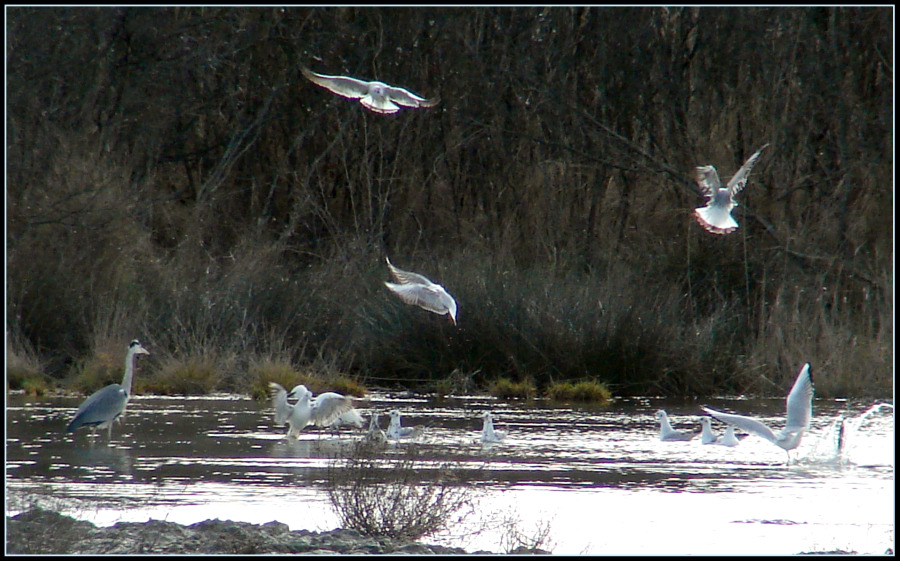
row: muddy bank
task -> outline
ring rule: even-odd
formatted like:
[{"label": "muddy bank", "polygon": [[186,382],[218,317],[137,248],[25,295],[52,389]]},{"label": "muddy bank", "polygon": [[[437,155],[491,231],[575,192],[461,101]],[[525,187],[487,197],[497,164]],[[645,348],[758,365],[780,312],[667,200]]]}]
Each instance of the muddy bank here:
[{"label": "muddy bank", "polygon": [[[253,554],[280,553],[395,554],[468,554],[464,549],[410,542],[402,542],[388,538],[365,536],[353,530],[339,529],[321,533],[304,530],[290,531],[288,525],[275,521],[260,525],[233,521],[208,520],[187,526],[165,521],[153,520],[143,523],[121,522],[109,527],[98,527],[91,523],[39,508],[34,508],[7,519],[7,553],[18,554]],[[523,550],[512,553],[549,553],[542,550]],[[472,554],[491,554],[486,551],[477,551]]]}]

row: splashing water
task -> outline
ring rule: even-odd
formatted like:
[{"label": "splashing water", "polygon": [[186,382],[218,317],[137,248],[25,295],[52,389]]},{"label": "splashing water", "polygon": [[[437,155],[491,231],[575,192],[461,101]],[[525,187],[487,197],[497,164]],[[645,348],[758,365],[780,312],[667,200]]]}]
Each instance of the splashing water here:
[{"label": "splashing water", "polygon": [[876,403],[860,414],[848,419],[845,414],[839,414],[819,433],[815,437],[813,448],[800,461],[805,464],[828,465],[839,467],[856,464],[851,459],[851,453],[858,440],[859,431],[866,419],[886,407],[893,409],[893,405],[889,403]]},{"label": "splashing water", "polygon": [[850,453],[855,445],[858,432],[867,418],[881,410],[882,408],[887,407],[893,410],[894,406],[888,403],[877,403],[855,418],[850,420],[842,419],[837,446],[837,451],[840,458],[843,463],[850,463]]}]

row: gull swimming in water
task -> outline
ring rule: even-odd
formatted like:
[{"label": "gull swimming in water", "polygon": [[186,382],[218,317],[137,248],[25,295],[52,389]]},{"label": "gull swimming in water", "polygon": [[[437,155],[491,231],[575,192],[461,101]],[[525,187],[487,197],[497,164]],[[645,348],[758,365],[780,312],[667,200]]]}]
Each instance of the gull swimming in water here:
[{"label": "gull swimming in water", "polygon": [[402,270],[393,266],[388,258],[385,258],[390,270],[397,283],[385,282],[386,286],[406,303],[412,305],[416,305],[424,309],[440,315],[447,314],[455,325],[456,323],[457,305],[454,299],[441,285],[434,283],[422,275]]},{"label": "gull swimming in water", "polygon": [[722,186],[715,167],[711,165],[695,167],[695,180],[700,188],[701,194],[707,197],[707,204],[694,210],[694,215],[699,224],[708,231],[715,234],[727,234],[736,230],[739,226],[730,213],[737,204],[733,198],[746,185],[750,171],[756,162],[760,154],[769,144],[766,144],[750,156],[725,187]]},{"label": "gull swimming in water", "polygon": [[481,433],[481,442],[486,444],[500,442],[506,437],[506,433],[502,431],[495,431],[493,425],[493,418],[491,412],[487,411],[483,413],[483,427]]},{"label": "gull swimming in water", "polygon": [[338,95],[352,99],[358,99],[363,106],[376,113],[383,114],[392,114],[398,112],[401,106],[414,108],[425,107],[432,107],[439,103],[439,99],[426,99],[412,93],[405,89],[388,85],[378,81],[366,81],[344,76],[331,76],[316,73],[302,66],[301,71],[305,77],[317,85],[321,86]]},{"label": "gull swimming in water", "polygon": [[[309,425],[328,426],[335,422],[339,417],[353,409],[351,398],[332,392],[324,392],[312,400],[312,393],[303,385],[295,386],[288,395],[283,387],[276,383],[270,381],[269,385],[273,392],[273,403],[275,407],[275,423],[282,426],[286,421],[290,427],[286,436],[298,438],[301,430]],[[286,401],[289,397],[298,399],[297,403],[292,406]]]},{"label": "gull swimming in water", "polygon": [[401,416],[400,411],[395,409],[390,411],[389,413],[391,420],[386,435],[390,440],[397,440],[405,438],[414,438],[421,434],[422,428],[418,426],[416,427],[401,427]]},{"label": "gull swimming in water", "polygon": [[688,441],[694,438],[698,434],[675,430],[671,427],[667,414],[664,410],[659,410],[656,414],[657,419],[660,423],[660,441]]},{"label": "gull swimming in water", "polygon": [[740,415],[726,413],[702,407],[704,411],[721,421],[768,440],[786,451],[790,462],[790,451],[798,447],[801,441],[803,434],[810,426],[812,413],[813,381],[810,364],[806,362],[800,370],[796,380],[786,400],[786,419],[785,428],[777,433],[760,421],[754,418]]},{"label": "gull swimming in water", "polygon": [[728,425],[724,434],[720,436],[712,432],[711,425],[711,421],[709,417],[701,417],[700,421],[702,426],[701,439],[701,443],[705,445],[710,444],[714,444],[731,447],[738,445],[741,439],[747,435],[742,435],[740,439],[735,435],[734,426]]},{"label": "gull swimming in water", "polygon": [[368,442],[379,444],[387,443],[387,436],[384,431],[380,428],[378,419],[379,415],[378,413],[373,411],[370,417],[369,427],[364,439]]}]

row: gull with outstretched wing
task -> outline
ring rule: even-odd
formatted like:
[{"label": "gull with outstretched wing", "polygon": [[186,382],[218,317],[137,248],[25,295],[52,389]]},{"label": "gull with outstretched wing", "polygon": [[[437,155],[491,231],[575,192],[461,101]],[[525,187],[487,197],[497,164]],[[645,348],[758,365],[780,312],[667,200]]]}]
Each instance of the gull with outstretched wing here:
[{"label": "gull with outstretched wing", "polygon": [[806,363],[801,369],[793,386],[786,400],[786,419],[785,428],[776,433],[769,427],[760,421],[751,417],[721,412],[705,407],[701,407],[705,412],[721,421],[768,440],[786,451],[790,460],[789,451],[798,447],[804,434],[810,426],[812,413],[813,381],[810,365]]},{"label": "gull with outstretched wing", "polygon": [[412,93],[405,89],[388,85],[379,81],[365,81],[345,76],[333,76],[316,73],[302,66],[301,70],[304,76],[315,84],[343,97],[359,100],[362,105],[373,112],[381,114],[392,114],[398,112],[401,106],[413,108],[432,107],[439,103],[439,98],[427,99]]},{"label": "gull with outstretched wing", "polygon": [[765,144],[746,160],[744,164],[723,188],[715,167],[711,165],[699,166],[695,169],[695,180],[701,192],[707,199],[707,205],[695,209],[694,215],[699,224],[708,231],[715,234],[726,234],[734,231],[738,228],[738,224],[731,215],[732,209],[738,205],[733,198],[746,186],[750,171],[763,151],[770,144]]},{"label": "gull with outstretched wing", "polygon": [[396,283],[385,282],[386,286],[402,300],[407,304],[416,305],[424,309],[440,315],[448,315],[455,325],[456,321],[457,305],[453,297],[441,285],[434,283],[422,275],[402,270],[393,266],[388,258],[385,258]]}]

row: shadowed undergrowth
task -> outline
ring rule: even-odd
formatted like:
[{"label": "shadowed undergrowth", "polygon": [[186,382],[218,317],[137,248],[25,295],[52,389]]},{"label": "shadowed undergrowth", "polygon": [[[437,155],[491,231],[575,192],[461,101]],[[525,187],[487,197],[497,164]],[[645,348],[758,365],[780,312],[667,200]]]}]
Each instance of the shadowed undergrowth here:
[{"label": "shadowed undergrowth", "polygon": [[[322,388],[386,385],[414,388],[486,387],[503,379],[546,393],[551,384],[594,380],[616,394],[701,395],[732,392],[782,395],[802,362],[814,363],[818,396],[886,395],[892,391],[893,249],[892,131],[891,12],[882,8],[421,8],[170,9],[166,8],[38,9],[10,9],[8,22],[7,365],[17,386],[39,364],[49,386],[66,378],[83,391],[120,379],[125,346],[136,337],[150,350],[134,380],[137,388],[163,392],[241,391],[264,397],[266,384],[260,365],[273,360],[273,378]],[[367,113],[356,103],[326,96],[296,73],[296,61],[326,56],[322,69],[400,79],[444,100],[438,107],[388,116]],[[725,176],[766,141],[772,147],[761,157],[734,213],[741,229],[724,237],[703,232],[689,215],[701,202],[689,175],[694,165],[715,164]],[[444,285],[459,303],[459,324],[402,303],[385,290],[385,258]],[[48,44],[46,29],[67,30]],[[756,61],[735,71],[734,61]]]}]

